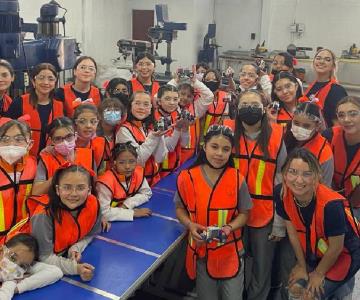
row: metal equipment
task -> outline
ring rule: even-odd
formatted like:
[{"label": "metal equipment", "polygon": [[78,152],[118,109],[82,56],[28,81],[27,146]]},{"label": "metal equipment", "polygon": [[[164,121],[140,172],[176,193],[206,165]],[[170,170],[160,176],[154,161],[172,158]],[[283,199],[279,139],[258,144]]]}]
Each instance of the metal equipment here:
[{"label": "metal equipment", "polygon": [[[24,23],[19,14],[19,5],[18,0],[0,0],[0,22],[1,26],[0,33],[0,57],[9,61],[14,67],[16,74],[14,86],[17,89],[24,90],[27,85],[25,73],[38,64],[44,62],[50,63],[54,65],[58,72],[65,70],[72,69],[79,51],[75,38],[65,37],[65,18],[66,10],[60,4],[53,0],[48,3],[43,5],[40,10],[40,17],[37,19],[38,23]],[[27,32],[34,33],[34,39],[30,40],[24,39]],[[59,24],[62,23],[64,28],[64,36],[59,33]],[[64,15],[58,19],[59,8],[65,11]]]}]

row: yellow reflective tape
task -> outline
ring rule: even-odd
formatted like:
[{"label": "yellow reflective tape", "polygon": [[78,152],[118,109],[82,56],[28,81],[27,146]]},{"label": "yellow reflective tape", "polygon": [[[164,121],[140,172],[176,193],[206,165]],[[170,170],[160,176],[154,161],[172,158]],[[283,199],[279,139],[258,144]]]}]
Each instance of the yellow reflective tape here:
[{"label": "yellow reflective tape", "polygon": [[111,205],[111,207],[117,207],[118,203],[116,202],[112,202]]},{"label": "yellow reflective tape", "polygon": [[4,231],[6,230],[5,227],[5,213],[3,199],[2,193],[0,191],[0,231]]},{"label": "yellow reflective tape", "polygon": [[23,219],[17,223],[10,229],[9,233],[16,231],[17,229],[21,227],[26,223],[27,223],[29,219],[28,217]]},{"label": "yellow reflective tape", "polygon": [[256,177],[256,181],[255,194],[257,195],[261,195],[262,193],[262,181],[264,176],[266,163],[262,160],[260,160],[258,168]]},{"label": "yellow reflective tape", "polygon": [[235,156],[233,159],[235,168],[239,170],[239,158],[235,158]]},{"label": "yellow reflective tape", "polygon": [[[218,227],[220,228],[224,225],[225,225],[227,220],[228,210],[219,210],[218,213]],[[218,242],[217,245],[218,246],[222,245],[223,243]]]},{"label": "yellow reflective tape", "polygon": [[357,185],[359,185],[360,183],[360,176],[354,175],[351,176],[351,182],[353,190]]},{"label": "yellow reflective tape", "polygon": [[206,136],[207,131],[210,125],[210,124],[212,117],[211,115],[207,115],[205,120],[204,129],[204,136]]},{"label": "yellow reflective tape", "polygon": [[189,150],[191,147],[192,138],[191,133],[191,126],[189,126],[188,129],[189,141],[187,147]]},{"label": "yellow reflective tape", "polygon": [[328,246],[325,240],[321,238],[318,241],[317,246],[318,250],[324,255],[326,252],[328,248]]},{"label": "yellow reflective tape", "polygon": [[27,184],[26,187],[25,195],[23,200],[22,209],[22,216],[24,219],[27,215],[26,206],[26,200],[31,193],[32,189],[32,184]]},{"label": "yellow reflective tape", "polygon": [[166,154],[166,156],[162,163],[162,167],[165,169],[168,169],[169,165],[168,154]]}]

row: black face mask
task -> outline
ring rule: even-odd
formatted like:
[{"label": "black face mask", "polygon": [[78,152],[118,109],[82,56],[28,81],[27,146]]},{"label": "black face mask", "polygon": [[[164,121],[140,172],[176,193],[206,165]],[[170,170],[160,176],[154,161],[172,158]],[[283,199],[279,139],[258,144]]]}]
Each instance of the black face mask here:
[{"label": "black face mask", "polygon": [[273,69],[272,68],[271,72],[275,77],[280,71]]},{"label": "black face mask", "polygon": [[128,106],[129,100],[129,95],[125,94],[120,92],[121,93],[113,94],[111,92],[111,97],[119,99],[122,104],[126,107]]},{"label": "black face mask", "polygon": [[239,120],[240,120],[246,124],[251,126],[255,124],[261,120],[263,116],[263,109],[262,107],[258,108],[254,108],[250,106],[246,106],[248,107],[243,107],[238,110],[238,116]]},{"label": "black face mask", "polygon": [[214,92],[219,88],[220,84],[218,81],[208,81],[203,83],[212,91],[213,92]]}]

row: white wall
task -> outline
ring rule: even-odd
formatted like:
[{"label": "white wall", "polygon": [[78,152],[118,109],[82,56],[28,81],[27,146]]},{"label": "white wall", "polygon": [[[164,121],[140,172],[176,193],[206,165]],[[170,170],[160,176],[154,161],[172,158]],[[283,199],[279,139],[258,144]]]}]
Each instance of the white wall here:
[{"label": "white wall", "polygon": [[[246,50],[257,47],[255,45],[261,41],[260,36],[262,5],[262,0],[215,0],[215,19],[217,26],[217,43],[222,47],[218,50],[221,52],[228,50]],[[255,40],[251,40],[250,36],[252,32],[256,34]]]}]

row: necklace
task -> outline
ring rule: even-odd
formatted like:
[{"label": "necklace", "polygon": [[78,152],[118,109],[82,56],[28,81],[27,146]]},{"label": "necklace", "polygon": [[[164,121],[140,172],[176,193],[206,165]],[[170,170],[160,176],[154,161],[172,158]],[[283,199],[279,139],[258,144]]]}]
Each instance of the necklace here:
[{"label": "necklace", "polygon": [[294,196],[293,198],[296,205],[301,208],[305,208],[306,207],[311,203],[312,199],[308,202],[304,204],[304,203],[299,202],[299,200]]}]

